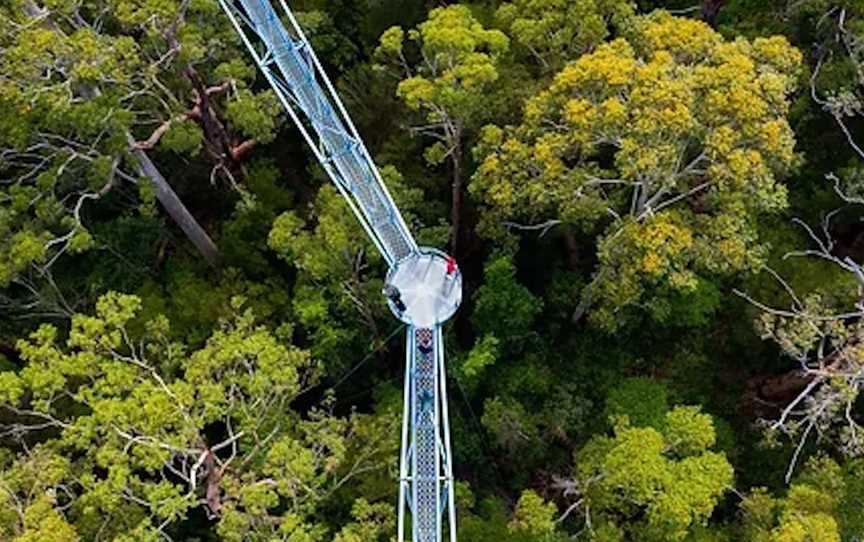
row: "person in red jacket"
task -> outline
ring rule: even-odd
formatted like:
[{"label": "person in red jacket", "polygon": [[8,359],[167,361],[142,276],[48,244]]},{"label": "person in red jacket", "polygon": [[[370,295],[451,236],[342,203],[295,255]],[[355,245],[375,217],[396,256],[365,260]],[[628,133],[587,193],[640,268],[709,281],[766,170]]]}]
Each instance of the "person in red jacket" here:
[{"label": "person in red jacket", "polygon": [[456,260],[451,256],[447,256],[446,261],[446,278],[449,279],[453,278],[457,269]]}]

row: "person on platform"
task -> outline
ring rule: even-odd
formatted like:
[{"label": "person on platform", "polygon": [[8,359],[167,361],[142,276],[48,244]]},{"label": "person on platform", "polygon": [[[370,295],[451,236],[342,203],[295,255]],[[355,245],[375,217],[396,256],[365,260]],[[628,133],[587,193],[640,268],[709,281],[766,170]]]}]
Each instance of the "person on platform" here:
[{"label": "person on platform", "polygon": [[446,261],[446,271],[445,278],[449,280],[454,278],[457,270],[456,260],[451,256],[447,256]]},{"label": "person on platform", "polygon": [[382,292],[393,304],[396,308],[400,315],[404,312],[407,308],[402,300],[400,290],[392,284],[386,283],[383,288]]}]

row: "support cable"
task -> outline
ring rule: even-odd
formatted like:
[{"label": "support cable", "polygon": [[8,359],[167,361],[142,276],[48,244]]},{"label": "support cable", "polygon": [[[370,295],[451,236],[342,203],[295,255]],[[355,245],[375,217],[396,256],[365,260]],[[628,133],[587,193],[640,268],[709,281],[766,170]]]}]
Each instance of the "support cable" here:
[{"label": "support cable", "polygon": [[345,373],[330,389],[335,389],[345,382],[349,378],[375,355],[385,348],[392,339],[407,326],[404,324],[399,324],[383,341],[379,346],[368,354],[359,362]]}]

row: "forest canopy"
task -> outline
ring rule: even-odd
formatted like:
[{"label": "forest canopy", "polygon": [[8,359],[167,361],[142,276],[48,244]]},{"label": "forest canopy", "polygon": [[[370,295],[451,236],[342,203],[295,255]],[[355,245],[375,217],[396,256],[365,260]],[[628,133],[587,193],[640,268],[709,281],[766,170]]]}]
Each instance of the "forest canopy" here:
[{"label": "forest canopy", "polygon": [[[289,2],[417,242],[453,254],[462,277],[463,304],[443,333],[459,539],[463,542],[851,542],[864,539],[864,4],[857,0],[485,0],[445,3],[420,0],[299,0]],[[369,239],[216,0],[8,0],[0,12],[0,542],[395,542],[406,327],[394,318],[382,294],[388,263]]]}]

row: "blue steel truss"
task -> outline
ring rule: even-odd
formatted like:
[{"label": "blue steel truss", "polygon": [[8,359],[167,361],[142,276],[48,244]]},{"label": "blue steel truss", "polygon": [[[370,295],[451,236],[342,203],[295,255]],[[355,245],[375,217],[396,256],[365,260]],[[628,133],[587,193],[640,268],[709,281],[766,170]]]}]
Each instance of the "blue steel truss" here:
[{"label": "blue steel truss", "polygon": [[[270,0],[218,0],[234,25],[253,58],[321,164],[389,265],[394,267],[399,261],[418,253],[418,247],[385,185],[360,136],[304,34],[284,0],[278,0],[286,25]],[[456,525],[442,335],[440,324],[432,328],[408,327],[399,490],[398,542],[404,542],[410,512],[411,542],[440,542],[446,529],[450,542],[456,542]]]},{"label": "blue steel truss", "polygon": [[293,31],[289,33],[269,0],[218,0],[232,20],[254,59],[326,171],[389,264],[393,264],[417,250],[417,246],[358,133],[310,45],[289,9],[281,2],[285,14]]},{"label": "blue steel truss", "polygon": [[445,374],[441,325],[431,329],[410,326],[408,331],[407,352],[408,365],[405,378],[401,465],[400,469],[398,541],[404,540],[405,506],[411,509],[413,522],[412,542],[437,542],[441,540],[445,513],[451,542],[456,542],[454,495]]}]

